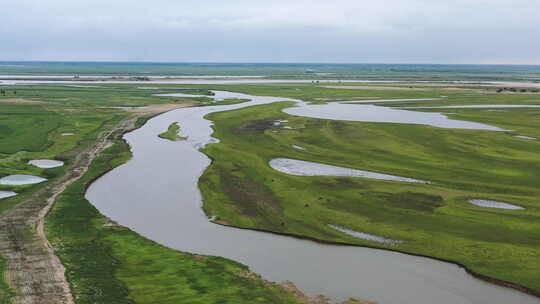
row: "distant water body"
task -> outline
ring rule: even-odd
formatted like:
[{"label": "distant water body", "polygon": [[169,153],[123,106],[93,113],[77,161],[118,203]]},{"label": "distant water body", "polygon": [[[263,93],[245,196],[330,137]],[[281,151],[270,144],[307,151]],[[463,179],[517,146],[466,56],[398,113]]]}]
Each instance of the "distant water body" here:
[{"label": "distant water body", "polygon": [[57,62],[35,61],[0,61],[0,75],[105,75],[118,74],[143,76],[148,75],[168,75],[181,76],[208,75],[251,76],[289,76],[302,75],[323,76],[328,75],[337,77],[345,75],[386,76],[421,75],[425,74],[466,79],[487,77],[493,79],[523,77],[533,80],[540,80],[540,66],[528,65],[460,65],[438,64],[338,64],[316,63],[180,63],[146,62]]}]

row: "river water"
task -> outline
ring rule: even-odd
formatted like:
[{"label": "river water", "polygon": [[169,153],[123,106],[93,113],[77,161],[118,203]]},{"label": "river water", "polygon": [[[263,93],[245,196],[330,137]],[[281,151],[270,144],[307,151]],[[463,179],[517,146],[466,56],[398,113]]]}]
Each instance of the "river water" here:
[{"label": "river water", "polygon": [[[211,161],[198,149],[213,140],[211,122],[203,118],[208,113],[242,108],[247,106],[291,99],[263,97],[227,92],[216,92],[215,98],[239,98],[253,100],[243,104],[178,109],[158,116],[148,121],[143,127],[125,135],[133,153],[133,159],[100,178],[89,187],[86,196],[103,214],[146,237],[174,249],[200,254],[222,256],[245,264],[268,280],[279,282],[290,280],[309,295],[325,294],[335,300],[344,300],[349,297],[357,297],[385,304],[506,304],[510,303],[539,304],[540,300],[522,293],[478,280],[469,275],[460,267],[430,259],[387,251],[360,247],[327,245],[280,235],[221,226],[211,223],[201,209],[201,195],[197,184],[199,178]],[[183,134],[189,140],[174,142],[161,139],[157,137],[173,122],[179,122]]]}]

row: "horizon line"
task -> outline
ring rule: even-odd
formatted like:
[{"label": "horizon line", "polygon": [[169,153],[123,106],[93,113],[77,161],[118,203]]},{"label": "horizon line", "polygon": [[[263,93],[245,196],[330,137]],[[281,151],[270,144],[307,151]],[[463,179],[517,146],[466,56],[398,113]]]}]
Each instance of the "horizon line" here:
[{"label": "horizon line", "polygon": [[460,63],[416,63],[412,62],[410,63],[380,63],[382,62],[372,63],[346,62],[276,62],[254,61],[237,62],[219,61],[149,61],[145,60],[141,61],[119,60],[121,61],[111,60],[0,60],[0,63],[139,63],[144,64],[144,63],[167,64],[280,64],[303,65],[372,65],[445,65],[468,66],[536,66],[540,67],[540,63]]}]

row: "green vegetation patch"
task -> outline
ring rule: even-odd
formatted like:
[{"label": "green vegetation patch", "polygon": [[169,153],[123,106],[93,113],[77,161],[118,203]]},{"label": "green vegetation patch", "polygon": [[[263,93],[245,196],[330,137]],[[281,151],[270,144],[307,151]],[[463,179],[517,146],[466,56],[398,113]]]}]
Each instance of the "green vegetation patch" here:
[{"label": "green vegetation patch", "polygon": [[129,150],[127,144],[121,142],[102,153],[82,179],[70,186],[60,197],[46,220],[46,232],[66,268],[66,273],[77,303],[166,303],[299,303],[296,299],[281,286],[266,282],[252,275],[244,265],[219,257],[209,257],[174,251],[142,237],[126,228],[118,226],[104,218],[84,197],[86,185],[93,179],[120,163],[117,158],[118,154],[125,161],[123,154]]},{"label": "green vegetation patch", "polygon": [[[11,303],[11,299],[15,294],[8,285],[6,281],[5,280],[5,276],[3,275],[1,276],[0,277],[0,304],[7,304]],[[6,268],[5,260],[0,256],[0,270],[5,270]]]},{"label": "green vegetation patch", "polygon": [[[246,228],[260,229],[333,241],[387,248],[459,262],[477,273],[540,290],[540,224],[540,146],[537,141],[516,139],[506,132],[449,129],[407,124],[350,122],[306,118],[284,114],[281,110],[292,103],[279,102],[212,114],[206,117],[214,122],[214,135],[220,143],[207,145],[203,151],[214,161],[198,182],[203,195],[205,212],[221,223]],[[277,157],[303,160],[430,181],[430,185],[359,178],[287,175],[272,169],[267,162]],[[538,126],[539,109],[511,109],[511,113],[452,109],[456,118],[492,124],[534,137],[540,137]],[[356,238],[332,229],[329,224],[405,242],[398,244],[383,244]],[[524,206],[527,210],[517,211],[478,207],[468,203],[470,198],[486,198]],[[272,125],[275,120],[287,120],[292,129],[283,129]],[[520,103],[523,97],[518,95],[514,101],[507,96],[506,103]],[[293,145],[302,146],[305,150],[293,149]]]},{"label": "green vegetation patch", "polygon": [[[221,144],[207,146],[206,153],[215,160],[201,179],[205,211],[223,223],[364,245],[389,247],[353,238],[329,228],[326,224],[336,224],[351,229],[406,241],[398,249],[457,261],[480,273],[540,289],[538,206],[540,184],[539,146],[537,141],[518,139],[511,135],[524,135],[540,138],[538,123],[540,112],[536,109],[511,109],[511,113],[469,109],[427,110],[452,112],[451,118],[482,122],[513,130],[512,134],[478,131],[448,130],[409,125],[337,122],[288,116],[280,111],[286,104],[274,104],[212,115]],[[125,162],[131,156],[126,144],[119,142],[100,157],[85,176],[63,193],[46,222],[47,233],[64,263],[78,303],[155,303],[156,298],[165,303],[295,303],[294,299],[280,287],[253,277],[242,264],[215,257],[204,257],[167,249],[105,219],[84,197],[85,186],[93,179],[109,169]],[[173,93],[180,85],[157,85],[155,90],[138,89],[138,85],[105,84],[95,88],[79,88],[60,85],[17,86],[17,93],[10,89],[5,96],[0,96],[0,176],[11,174],[30,174],[46,177],[51,181],[65,173],[73,159],[104,132],[129,115],[123,110],[109,108],[123,106],[133,107],[198,100],[194,98],[157,97],[152,94]],[[296,98],[314,102],[382,98],[440,97],[441,92],[425,91],[342,90],[325,88],[320,84],[293,84],[214,86],[188,85],[196,89],[177,91],[210,95],[209,88],[243,92],[249,94]],[[269,168],[268,161],[275,157],[289,157],[434,181],[430,186],[352,178],[314,177],[298,177],[282,174]],[[444,92],[450,97],[441,102],[414,102],[407,105],[513,104],[540,104],[539,96],[498,94],[479,96]],[[0,201],[0,212],[6,211],[49,183],[16,187],[0,186],[1,190],[16,190],[20,195]],[[525,212],[481,208],[467,203],[468,198],[483,198],[504,201],[526,207]],[[43,169],[27,165],[28,160],[43,158],[65,160],[66,167]],[[272,126],[276,119],[288,119],[297,130],[284,130]],[[0,282],[0,303],[4,303],[13,295],[4,283]],[[213,104],[231,104],[243,101],[230,99]],[[292,143],[305,147],[305,151],[291,149]],[[13,98],[34,101],[34,103],[14,102]],[[142,118],[136,122],[139,127],[146,120]],[[0,271],[6,267],[0,261]]]},{"label": "green vegetation patch", "polygon": [[385,193],[373,194],[373,199],[379,198],[382,205],[392,208],[394,207],[415,210],[420,211],[433,212],[437,208],[444,206],[444,201],[442,197],[438,195],[432,195],[424,193],[408,192],[399,192],[397,193]]},{"label": "green vegetation patch", "polygon": [[48,136],[49,132],[57,128],[60,124],[61,116],[54,112],[48,111],[42,108],[30,105],[22,105],[0,104],[0,153],[9,154],[20,151],[39,152],[44,150],[52,144]]},{"label": "green vegetation patch", "polygon": [[187,138],[180,135],[179,136],[180,128],[180,127],[177,122],[170,124],[167,131],[162,133],[158,135],[160,138],[167,139],[171,141],[186,140]]},{"label": "green vegetation patch", "polygon": [[207,100],[201,101],[201,106],[210,106],[223,105],[227,105],[238,104],[250,101],[249,99],[231,98],[227,98],[229,99],[217,100]]}]

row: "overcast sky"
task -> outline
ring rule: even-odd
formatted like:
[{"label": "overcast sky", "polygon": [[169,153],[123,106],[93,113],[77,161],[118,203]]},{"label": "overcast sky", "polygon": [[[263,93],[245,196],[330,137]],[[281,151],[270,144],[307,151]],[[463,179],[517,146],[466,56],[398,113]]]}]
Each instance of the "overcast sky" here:
[{"label": "overcast sky", "polygon": [[296,0],[196,0],[46,0],[4,0],[0,8],[0,60],[83,60],[130,61],[251,62],[336,62],[359,63],[491,63],[540,64],[540,0]]}]

